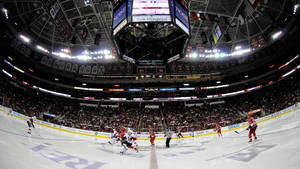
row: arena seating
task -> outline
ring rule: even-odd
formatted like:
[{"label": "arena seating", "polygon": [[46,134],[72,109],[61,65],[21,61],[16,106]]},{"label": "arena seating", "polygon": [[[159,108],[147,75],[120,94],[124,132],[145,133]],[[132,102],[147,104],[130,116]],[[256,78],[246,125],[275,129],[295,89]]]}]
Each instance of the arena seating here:
[{"label": "arena seating", "polygon": [[[2,98],[4,106],[10,107],[15,111],[30,116],[35,116],[39,119],[66,126],[90,130],[111,132],[113,128],[124,127],[128,127],[140,132],[147,132],[149,127],[158,132],[163,131],[168,128],[174,131],[180,130],[187,131],[199,130],[213,128],[216,121],[222,126],[225,126],[241,122],[246,121],[247,117],[247,112],[261,108],[266,115],[283,109],[300,101],[300,77],[299,72],[274,84],[259,90],[236,96],[219,99],[225,101],[225,103],[219,104],[209,104],[210,100],[202,101],[203,105],[195,107],[186,107],[184,102],[167,102],[161,105],[159,109],[146,109],[141,106],[132,105],[132,103],[121,103],[118,108],[97,106],[99,107],[80,106],[79,100],[65,98],[43,93],[20,84],[0,74],[0,98]],[[43,115],[44,111],[57,115],[57,118],[48,117]]]}]

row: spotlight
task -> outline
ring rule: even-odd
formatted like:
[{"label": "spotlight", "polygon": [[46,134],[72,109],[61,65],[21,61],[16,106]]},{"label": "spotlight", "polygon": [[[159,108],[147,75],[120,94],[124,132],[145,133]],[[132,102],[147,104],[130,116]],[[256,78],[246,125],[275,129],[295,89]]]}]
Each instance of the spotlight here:
[{"label": "spotlight", "polygon": [[25,43],[29,43],[31,40],[27,37],[23,35],[19,35],[20,39],[24,41]]},{"label": "spotlight", "polygon": [[9,11],[5,8],[3,8],[2,11],[4,14],[6,19],[9,19],[8,12]]},{"label": "spotlight", "polygon": [[275,39],[279,38],[282,33],[282,31],[281,31],[274,33],[272,36],[273,39]]}]

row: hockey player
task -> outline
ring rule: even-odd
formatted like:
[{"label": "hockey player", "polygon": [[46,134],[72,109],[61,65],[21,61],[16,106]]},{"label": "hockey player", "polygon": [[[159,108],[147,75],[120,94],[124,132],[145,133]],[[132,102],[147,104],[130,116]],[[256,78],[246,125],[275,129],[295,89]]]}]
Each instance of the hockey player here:
[{"label": "hockey player", "polygon": [[217,123],[215,123],[215,130],[218,134],[219,137],[222,136],[221,126]]},{"label": "hockey player", "polygon": [[28,134],[31,134],[31,128],[33,127],[34,129],[33,121],[33,117],[29,117],[27,120],[28,130]]},{"label": "hockey player", "polygon": [[121,127],[121,132],[119,136],[119,139],[122,140],[126,133],[126,129],[122,128]]},{"label": "hockey player", "polygon": [[30,117],[29,119],[33,128],[35,128],[34,124],[33,120],[34,122],[35,117],[34,115],[34,117]]},{"label": "hockey player", "polygon": [[113,134],[110,141],[107,142],[110,144],[114,144],[118,142],[119,140],[120,142],[120,136],[119,138],[120,134],[116,129],[113,129]]},{"label": "hockey player", "polygon": [[257,139],[256,133],[257,125],[255,119],[249,115],[249,122],[248,120],[249,127],[246,129],[249,130],[249,142],[252,142],[252,133],[255,139]]},{"label": "hockey player", "polygon": [[183,128],[179,129],[181,128],[178,128],[178,132],[177,135],[179,139],[182,138],[184,138],[182,134]]},{"label": "hockey player", "polygon": [[121,140],[122,144],[122,148],[120,152],[122,154],[123,154],[130,148],[136,150],[137,153],[138,151],[137,146],[135,142],[136,138],[134,134],[133,134],[131,130],[128,130],[128,133],[124,135],[123,139]]},{"label": "hockey player", "polygon": [[156,137],[154,131],[153,132],[151,128],[150,127],[149,132],[150,142],[152,146],[156,145],[154,143]]}]

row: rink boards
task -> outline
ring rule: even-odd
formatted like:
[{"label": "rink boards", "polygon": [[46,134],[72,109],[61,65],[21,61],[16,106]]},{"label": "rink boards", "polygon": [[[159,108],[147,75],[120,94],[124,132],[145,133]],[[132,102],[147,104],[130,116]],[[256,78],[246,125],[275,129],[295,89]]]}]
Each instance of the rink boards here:
[{"label": "rink boards", "polygon": [[[107,142],[107,140],[111,138],[112,133],[100,132],[87,130],[83,130],[74,128],[67,127],[51,123],[39,120],[36,120],[34,123],[39,127],[45,129],[49,131],[58,133],[64,135],[70,135],[74,137],[85,139],[90,139],[100,141]],[[196,138],[205,136],[207,137],[212,136],[218,134],[212,129],[207,130],[203,130],[199,131],[189,132],[182,133],[184,137],[183,141],[188,142],[193,142]],[[256,119],[257,123],[264,123],[272,119],[280,117],[296,110],[300,108],[300,103],[296,104],[278,112],[269,115],[261,118]],[[28,117],[24,115],[11,110],[11,109],[0,105],[0,112],[3,114],[9,115],[13,117],[13,119],[23,123]],[[226,134],[227,132],[238,131],[243,131],[248,125],[246,121],[242,123],[236,124],[224,127],[222,127],[222,133]],[[138,140],[140,143],[144,143],[143,140],[149,140],[148,134],[138,134]],[[157,137],[155,142],[159,144],[164,143],[165,137],[164,139],[164,134],[156,134]],[[171,137],[174,139],[178,139],[178,137]]]}]

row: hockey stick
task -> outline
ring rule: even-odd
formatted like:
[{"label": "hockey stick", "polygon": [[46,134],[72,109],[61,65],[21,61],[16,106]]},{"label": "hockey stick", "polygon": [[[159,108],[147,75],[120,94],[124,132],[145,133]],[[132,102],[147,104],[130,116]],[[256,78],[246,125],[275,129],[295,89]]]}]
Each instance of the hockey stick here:
[{"label": "hockey stick", "polygon": [[240,134],[246,131],[247,131],[247,129],[240,132],[236,131],[233,131],[238,134]]}]

